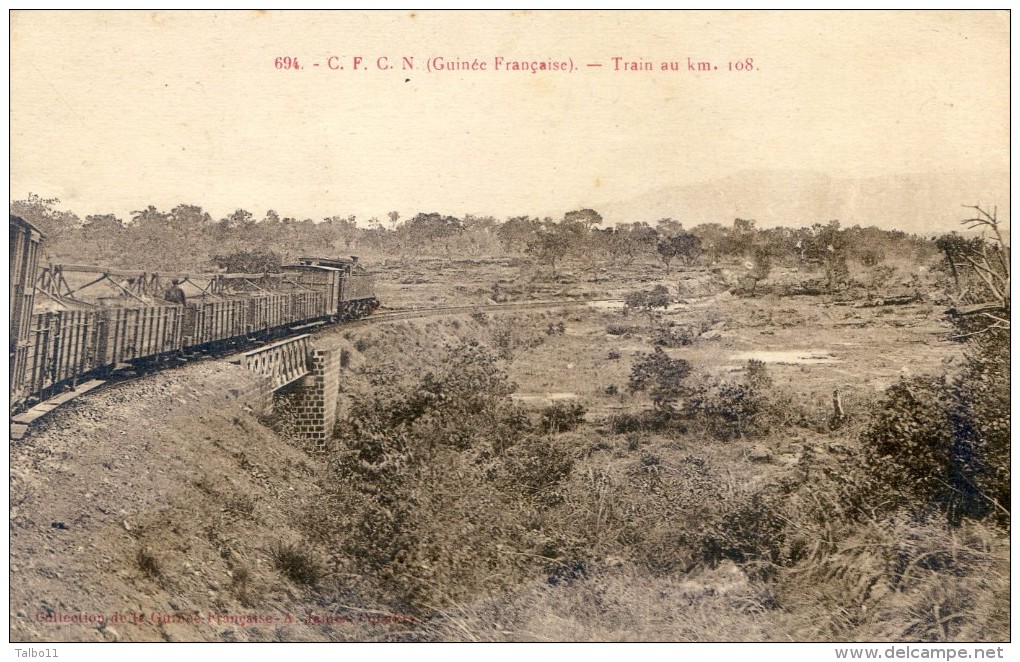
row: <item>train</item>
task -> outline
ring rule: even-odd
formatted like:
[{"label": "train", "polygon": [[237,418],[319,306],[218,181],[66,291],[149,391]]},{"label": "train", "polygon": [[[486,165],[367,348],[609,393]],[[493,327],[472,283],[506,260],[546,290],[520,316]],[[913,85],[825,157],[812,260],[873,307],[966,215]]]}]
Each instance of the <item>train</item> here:
[{"label": "train", "polygon": [[[86,380],[102,379],[123,368],[144,369],[212,351],[228,351],[292,334],[323,324],[346,322],[367,316],[380,306],[373,279],[356,258],[302,258],[271,273],[169,274],[80,265],[40,265],[40,250],[45,235],[36,226],[13,213],[10,217],[10,401],[12,414],[47,400]],[[177,288],[179,296],[168,293]]]}]

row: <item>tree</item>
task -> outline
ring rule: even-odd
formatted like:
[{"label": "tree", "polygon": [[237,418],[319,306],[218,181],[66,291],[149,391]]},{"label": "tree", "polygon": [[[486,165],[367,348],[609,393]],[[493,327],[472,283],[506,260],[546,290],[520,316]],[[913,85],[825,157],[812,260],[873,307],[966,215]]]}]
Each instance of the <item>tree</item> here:
[{"label": "tree", "polygon": [[754,296],[758,282],[767,278],[771,271],[772,265],[772,256],[771,252],[767,246],[757,246],[754,250],[752,266],[746,277],[750,282],[750,295]]},{"label": "tree", "polygon": [[330,238],[330,245],[336,250],[340,250],[341,244],[344,250],[350,250],[357,238],[358,234],[356,218],[353,214],[347,217],[335,215],[324,219],[323,226]]},{"label": "tree", "polygon": [[88,260],[104,265],[118,262],[124,250],[123,246],[125,231],[122,221],[113,214],[87,216],[80,232],[81,239],[79,244],[82,255]]},{"label": "tree", "polygon": [[556,274],[556,263],[566,256],[572,244],[573,233],[563,224],[557,224],[547,219],[527,247],[525,251],[535,256],[539,262],[549,264],[554,275]]},{"label": "tree", "polygon": [[208,255],[205,251],[208,245],[207,234],[213,227],[212,217],[199,206],[193,205],[181,204],[172,209],[167,219],[168,223],[166,231],[171,241],[170,245],[175,247],[175,251],[179,253],[179,259],[184,261],[178,263],[180,267],[195,268],[206,261]]},{"label": "tree", "polygon": [[733,257],[745,257],[750,254],[756,233],[755,225],[756,221],[749,219],[736,218],[732,227],[727,231],[725,239],[723,243],[723,252]]},{"label": "tree", "polygon": [[709,263],[715,263],[725,252],[727,246],[729,230],[720,224],[716,223],[707,223],[694,227],[691,231],[701,242],[701,247]]},{"label": "tree", "polygon": [[217,266],[229,273],[249,273],[253,274],[278,272],[282,262],[280,254],[270,251],[239,251],[226,255],[216,255],[212,259]]},{"label": "tree", "polygon": [[628,267],[640,255],[653,252],[657,239],[657,231],[646,223],[639,222],[628,225],[618,225],[613,230],[613,234],[609,249],[613,261]]},{"label": "tree", "polygon": [[[968,240],[954,234],[942,237],[936,243],[945,254],[951,267],[957,289],[953,297],[957,304],[954,310],[958,326],[967,336],[994,330],[1004,331],[1007,337],[1010,329],[1010,288],[1011,280],[1009,247],[1003,236],[997,217],[997,210],[988,211],[978,206],[970,206],[978,215],[962,222],[971,230],[980,229],[983,233],[981,237]],[[984,235],[991,232],[990,240]]]},{"label": "tree", "polygon": [[252,214],[246,210],[239,208],[227,216],[219,220],[220,229],[225,231],[230,230],[235,230],[248,228],[255,224],[255,220]]},{"label": "tree", "polygon": [[512,252],[523,250],[535,239],[542,227],[540,221],[527,216],[517,216],[509,219],[496,228],[495,232],[505,251]]},{"label": "tree", "polygon": [[446,216],[433,212],[431,213],[419,213],[400,228],[413,242],[420,244],[426,242],[443,244],[446,254],[450,255],[450,238],[464,233],[464,226],[461,220],[451,216]]},{"label": "tree", "polygon": [[128,251],[131,266],[140,268],[158,270],[176,268],[176,257],[169,248],[176,245],[176,238],[170,228],[169,215],[149,204],[145,210],[132,211],[132,219],[127,227]]},{"label": "tree", "polygon": [[663,237],[672,237],[684,232],[683,225],[678,221],[669,217],[658,220],[655,230]]},{"label": "tree", "polygon": [[48,252],[61,253],[65,241],[73,241],[73,236],[81,223],[79,217],[72,212],[59,210],[55,207],[60,204],[59,198],[43,198],[31,192],[26,200],[13,201],[10,205],[10,213],[20,217],[38,227],[46,236],[45,248]]},{"label": "tree", "polygon": [[599,274],[608,266],[612,252],[611,248],[613,243],[614,233],[612,227],[601,230],[597,229],[591,231],[585,235],[581,250],[581,260],[586,270],[590,271],[595,283],[599,283]]},{"label": "tree", "polygon": [[577,223],[581,225],[586,231],[590,231],[593,227],[602,223],[603,219],[601,215],[593,209],[586,208],[584,209],[567,212],[564,217],[564,223],[569,224]]},{"label": "tree", "polygon": [[701,247],[701,240],[696,236],[681,229],[678,234],[660,239],[655,248],[665,266],[667,276],[670,272],[670,266],[673,259],[679,257],[689,267],[700,253]]}]

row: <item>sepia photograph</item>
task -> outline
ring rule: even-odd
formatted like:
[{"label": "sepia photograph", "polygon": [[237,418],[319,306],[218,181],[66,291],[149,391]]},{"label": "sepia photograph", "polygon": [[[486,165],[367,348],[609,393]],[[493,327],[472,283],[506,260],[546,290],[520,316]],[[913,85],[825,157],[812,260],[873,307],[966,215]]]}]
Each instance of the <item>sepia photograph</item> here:
[{"label": "sepia photograph", "polygon": [[102,646],[167,642],[494,643],[666,642],[672,658],[705,643],[752,655],[780,642],[793,659],[1002,658],[1010,651],[1010,11],[1009,10],[372,10],[15,10],[10,12],[9,650],[17,657],[65,657],[61,646],[92,643],[89,653],[192,654],[189,648]]}]

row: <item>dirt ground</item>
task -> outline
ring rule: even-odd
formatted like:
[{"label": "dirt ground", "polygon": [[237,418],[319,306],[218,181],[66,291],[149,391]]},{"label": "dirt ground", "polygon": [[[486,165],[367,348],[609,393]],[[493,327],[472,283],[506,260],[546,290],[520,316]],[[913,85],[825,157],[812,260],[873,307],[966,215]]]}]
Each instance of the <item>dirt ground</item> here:
[{"label": "dirt ground", "polygon": [[[24,440],[11,443],[11,641],[233,641],[371,639],[398,638],[414,627],[362,623],[322,624],[337,607],[337,595],[325,596],[282,575],[272,560],[281,548],[303,544],[299,521],[319,491],[322,459],[284,441],[239,402],[203,402],[203,393],[234,390],[252,379],[243,370],[220,361],[204,361],[87,395],[50,415]],[[909,305],[866,307],[863,302],[823,296],[745,298],[731,294],[721,274],[707,269],[665,276],[661,268],[634,266],[621,278],[599,282],[565,269],[553,280],[540,280],[523,264],[509,259],[488,262],[439,260],[376,265],[380,294],[386,308],[528,300],[619,299],[631,291],[663,284],[682,301],[659,313],[658,326],[696,326],[694,343],[666,350],[709,374],[740,373],[749,357],[765,360],[776,385],[808,403],[824,418],[834,389],[842,391],[849,416],[900,377],[942,371],[960,359],[961,346],[946,340],[951,328],[941,320],[944,308],[925,294]],[[518,351],[508,366],[521,404],[535,409],[558,400],[580,400],[593,427],[603,425],[613,414],[647,407],[646,397],[625,390],[632,361],[638,353],[651,351],[652,326],[647,315],[622,310],[622,303],[605,302],[574,309],[526,313],[557,327],[535,346]],[[772,450],[796,460],[796,439]],[[318,336],[320,344],[341,342],[341,336],[328,329]],[[245,616],[274,619],[267,623],[230,622]],[[725,452],[735,459],[747,450],[738,444]],[[490,312],[491,319],[524,314]]]}]

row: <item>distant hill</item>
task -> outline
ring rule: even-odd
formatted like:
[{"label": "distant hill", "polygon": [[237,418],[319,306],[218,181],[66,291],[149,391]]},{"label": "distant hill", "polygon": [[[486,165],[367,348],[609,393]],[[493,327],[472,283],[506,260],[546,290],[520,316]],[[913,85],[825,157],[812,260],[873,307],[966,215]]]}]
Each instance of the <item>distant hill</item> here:
[{"label": "distant hill", "polygon": [[963,205],[998,206],[999,219],[1009,226],[1009,174],[1000,172],[924,173],[862,178],[835,178],[813,171],[741,171],[732,175],[699,183],[658,189],[629,200],[599,205],[598,209],[609,223],[643,221],[653,223],[662,217],[672,217],[688,225],[709,222],[731,224],[734,218],[756,219],[759,227],[801,226],[838,219],[843,227],[857,224],[922,234],[941,233],[960,228],[959,222],[971,214]]}]

